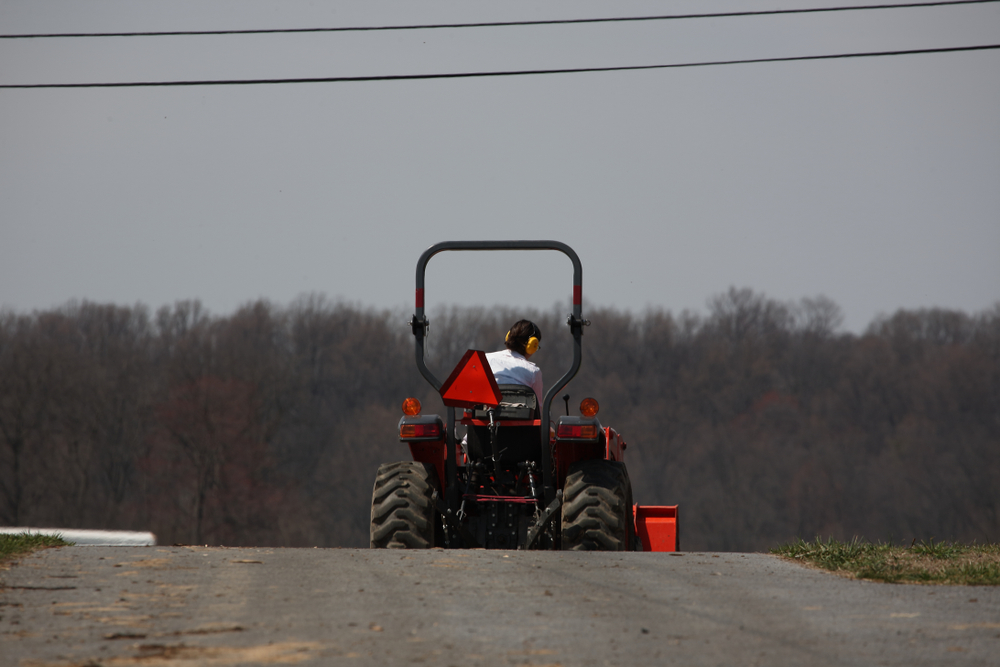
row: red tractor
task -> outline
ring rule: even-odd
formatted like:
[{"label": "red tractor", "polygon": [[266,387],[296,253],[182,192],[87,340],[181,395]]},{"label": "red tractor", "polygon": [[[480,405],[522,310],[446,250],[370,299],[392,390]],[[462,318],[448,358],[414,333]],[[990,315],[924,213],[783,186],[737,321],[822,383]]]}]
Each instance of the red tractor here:
[{"label": "red tractor", "polygon": [[[441,394],[446,416],[422,414],[418,399],[405,399],[398,437],[409,445],[413,460],[380,465],[373,489],[370,538],[371,548],[450,548],[677,551],[677,506],[634,506],[630,479],[623,459],[627,444],[616,430],[603,426],[597,418],[598,402],[588,397],[580,403],[580,416],[560,416],[553,421],[550,402],[575,376],[580,366],[583,327],[591,324],[582,318],[582,266],[577,255],[568,245],[553,241],[440,242],[426,250],[417,262],[415,312],[410,323],[416,342],[416,363],[423,377]],[[498,385],[483,352],[469,349],[444,383],[434,376],[424,363],[424,343],[429,323],[424,313],[424,279],[427,262],[440,251],[553,250],[567,254],[573,265],[573,311],[567,321],[573,340],[573,366],[546,391],[540,405],[532,388],[520,385]],[[457,425],[466,426],[466,436],[460,443],[456,437]]]}]

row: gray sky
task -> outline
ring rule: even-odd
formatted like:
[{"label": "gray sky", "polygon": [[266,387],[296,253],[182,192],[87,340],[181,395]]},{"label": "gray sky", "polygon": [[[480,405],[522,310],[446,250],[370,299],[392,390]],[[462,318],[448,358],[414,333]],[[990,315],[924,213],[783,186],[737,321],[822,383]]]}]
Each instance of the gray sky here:
[{"label": "gray sky", "polygon": [[[0,306],[22,310],[53,307],[74,299],[158,306],[195,297],[219,315],[260,296],[284,305],[302,293],[319,292],[368,306],[412,308],[415,259],[430,243],[452,239],[549,238],[569,242],[584,260],[584,306],[704,311],[706,300],[734,284],[785,301],[824,294],[844,308],[846,329],[859,332],[879,312],[934,306],[977,312],[1000,300],[1000,51],[603,73],[428,81],[168,88],[0,90]],[[476,29],[274,35],[32,40],[0,40],[0,84],[340,76],[637,65],[1000,43],[1000,3],[980,6],[725,19]],[[87,1],[2,0],[1,33],[320,27],[638,15],[776,8],[780,4],[754,0],[698,2],[506,2]],[[556,253],[448,255],[435,257],[428,271],[427,307],[440,303],[549,306],[570,296],[570,264]],[[788,1],[781,8],[860,4],[858,0]]]}]

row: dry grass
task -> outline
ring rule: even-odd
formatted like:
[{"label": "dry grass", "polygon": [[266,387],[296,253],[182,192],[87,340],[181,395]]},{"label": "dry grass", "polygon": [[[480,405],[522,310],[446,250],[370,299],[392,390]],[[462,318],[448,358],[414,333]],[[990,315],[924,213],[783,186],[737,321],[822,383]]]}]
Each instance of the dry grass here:
[{"label": "dry grass", "polygon": [[857,539],[845,542],[817,538],[813,543],[801,540],[774,548],[770,552],[797,562],[815,566],[847,577],[892,583],[907,583],[957,585],[1000,585],[1000,544],[966,545],[949,542],[915,542],[909,546],[901,546],[884,543],[874,543]]},{"label": "dry grass", "polygon": [[0,566],[6,565],[11,561],[16,558],[41,549],[62,546],[67,546],[72,544],[57,537],[35,534],[22,533],[18,534],[0,534]]}]

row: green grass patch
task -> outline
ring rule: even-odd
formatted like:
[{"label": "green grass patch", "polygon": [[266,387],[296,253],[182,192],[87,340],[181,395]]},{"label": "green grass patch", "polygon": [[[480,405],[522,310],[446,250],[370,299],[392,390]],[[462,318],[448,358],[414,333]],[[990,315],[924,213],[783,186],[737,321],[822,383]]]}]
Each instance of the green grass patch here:
[{"label": "green grass patch", "polygon": [[771,553],[799,562],[811,565],[849,577],[891,583],[908,583],[962,585],[1000,585],[1000,544],[969,545],[947,542],[923,541],[904,546],[887,543],[874,543],[855,538],[847,542],[817,538],[813,543],[800,540],[771,549]]},{"label": "green grass patch", "polygon": [[45,548],[64,546],[69,546],[73,544],[55,536],[25,533],[18,534],[0,534],[0,564],[4,564],[17,557]]}]

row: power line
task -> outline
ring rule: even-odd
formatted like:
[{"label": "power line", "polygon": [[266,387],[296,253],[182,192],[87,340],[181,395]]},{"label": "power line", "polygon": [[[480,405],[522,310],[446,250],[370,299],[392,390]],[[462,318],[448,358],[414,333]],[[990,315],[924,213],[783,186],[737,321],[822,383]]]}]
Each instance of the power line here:
[{"label": "power line", "polygon": [[35,84],[0,84],[0,89],[67,88],[175,87],[196,86],[291,84],[388,81],[498,77],[555,74],[567,74],[680,68],[745,64],[858,58],[963,52],[1000,49],[1000,44],[987,45],[873,52],[865,52],[804,56],[780,57],[651,65],[556,69],[395,75],[261,79],[211,80],[142,82]]},{"label": "power line", "polygon": [[474,23],[368,26],[313,28],[219,30],[76,33],[0,34],[0,39],[74,38],[95,37],[137,37],[262,34],[340,32],[446,29],[549,25],[677,20],[819,13],[870,10],[901,9],[992,3],[1000,0],[935,0],[928,2],[916,2],[897,4],[887,4],[750,11],[629,17],[615,17],[580,19],[554,19],[550,20],[479,22]]}]

